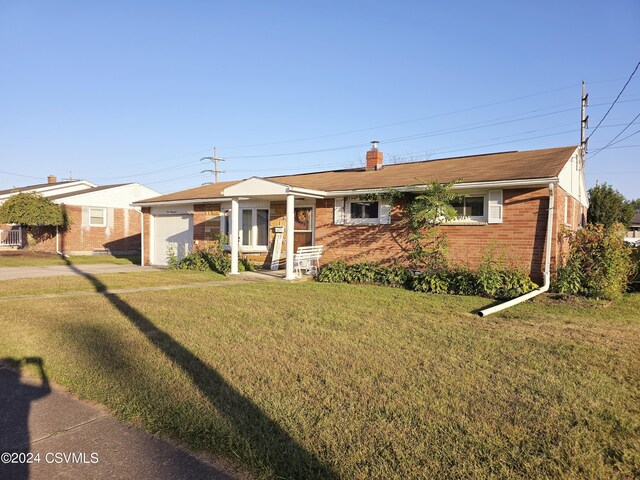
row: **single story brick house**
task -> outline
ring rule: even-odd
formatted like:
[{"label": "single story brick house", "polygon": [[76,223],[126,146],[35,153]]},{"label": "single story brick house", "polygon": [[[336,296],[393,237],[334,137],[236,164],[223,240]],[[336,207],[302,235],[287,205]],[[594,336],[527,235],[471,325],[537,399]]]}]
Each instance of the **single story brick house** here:
[{"label": "single story brick house", "polygon": [[[138,183],[99,186],[86,180],[58,181],[55,176],[49,176],[47,183],[26,186],[0,191],[0,204],[14,194],[32,192],[38,193],[56,203],[64,206],[70,221],[69,228],[56,230],[56,227],[32,227],[35,241],[34,250],[53,253],[57,252],[72,255],[85,255],[99,253],[126,254],[138,254],[141,250],[142,215],[139,207],[133,207],[133,202],[159,193]],[[5,247],[24,247],[27,243],[27,239],[19,226],[0,224],[0,239]]]},{"label": "single story brick house", "polygon": [[443,183],[459,179],[454,189],[463,199],[456,205],[461,217],[441,226],[448,238],[449,254],[453,260],[476,267],[489,247],[529,272],[535,281],[541,278],[550,197],[554,199],[552,259],[557,256],[561,247],[558,233],[561,225],[569,229],[576,229],[585,222],[588,205],[581,151],[575,146],[527,151],[516,151],[388,165],[383,165],[383,153],[375,146],[366,154],[366,167],[262,178],[257,177],[202,186],[135,202],[144,213],[143,260],[145,264],[165,265],[169,246],[180,258],[197,246],[204,247],[221,232],[229,234],[232,257],[232,273],[236,273],[239,254],[271,266],[277,262],[286,266],[286,278],[293,278],[293,254],[299,246],[324,245],[322,263],[338,259],[349,261],[391,261],[403,258],[406,250],[406,231],[399,226],[402,213],[401,205],[392,206],[384,201],[363,200],[362,196],[392,188],[410,191],[433,180]]}]

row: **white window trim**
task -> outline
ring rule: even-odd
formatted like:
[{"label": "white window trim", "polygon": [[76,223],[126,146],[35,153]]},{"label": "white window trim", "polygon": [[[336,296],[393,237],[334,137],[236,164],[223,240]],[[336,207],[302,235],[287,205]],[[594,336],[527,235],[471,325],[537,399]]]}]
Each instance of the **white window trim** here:
[{"label": "white window trim", "polygon": [[[345,200],[344,213],[345,217],[344,224],[347,225],[380,225],[380,214],[381,202],[378,200],[365,200],[361,198],[350,198]],[[354,203],[364,203],[362,202],[369,203],[374,203],[374,202],[378,204],[378,217],[374,218],[355,218],[355,219],[351,217],[351,204]]]},{"label": "white window trim", "polygon": [[[238,216],[240,224],[238,230],[239,251],[245,253],[257,253],[268,252],[269,241],[270,209],[265,207],[240,207]],[[260,245],[256,244],[258,235],[257,216],[257,210],[267,210],[267,245]],[[252,211],[252,223],[250,237],[252,244],[248,245],[243,245],[242,242],[243,235],[242,222],[242,211],[248,210]],[[221,227],[221,233],[225,233],[227,221],[229,224],[229,232],[231,232],[230,209],[224,208],[226,209],[221,209],[222,217],[220,225]],[[224,246],[224,250],[230,250],[229,244]]]},{"label": "white window trim", "polygon": [[[89,227],[106,227],[107,225],[107,208],[105,207],[88,207],[88,221]],[[103,222],[100,224],[93,224],[91,221],[91,216],[92,218],[91,211],[93,210],[102,210],[103,214]]]},{"label": "white window trim", "polygon": [[488,193],[469,193],[467,194],[460,195],[460,197],[483,197],[483,210],[484,214],[481,216],[464,216],[455,218],[455,219],[444,222],[446,224],[450,224],[454,225],[459,224],[488,224]]}]

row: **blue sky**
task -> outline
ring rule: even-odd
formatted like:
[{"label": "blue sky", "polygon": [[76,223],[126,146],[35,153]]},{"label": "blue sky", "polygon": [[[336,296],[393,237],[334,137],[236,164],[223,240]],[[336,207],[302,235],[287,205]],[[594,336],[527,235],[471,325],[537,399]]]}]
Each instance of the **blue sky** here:
[{"label": "blue sky", "polygon": [[[51,173],[61,177],[85,178],[100,184],[139,181],[163,193],[196,186],[211,179],[199,172],[208,166],[198,160],[217,146],[219,155],[227,158],[221,180],[359,166],[371,139],[380,140],[386,160],[435,158],[498,151],[554,147],[579,143],[580,81],[587,81],[591,130],[598,123],[640,59],[640,2],[632,1],[481,2],[188,2],[68,2],[0,1],[0,189],[37,182]],[[607,181],[630,198],[640,197],[640,133],[598,154],[640,111],[640,71],[591,140],[587,162],[588,184]],[[640,130],[638,119],[619,139]]]}]

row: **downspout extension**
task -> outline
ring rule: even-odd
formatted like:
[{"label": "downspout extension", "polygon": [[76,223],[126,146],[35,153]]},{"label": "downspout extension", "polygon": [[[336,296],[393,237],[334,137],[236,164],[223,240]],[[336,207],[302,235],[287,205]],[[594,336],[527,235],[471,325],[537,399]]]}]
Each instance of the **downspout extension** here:
[{"label": "downspout extension", "polygon": [[501,304],[482,310],[478,313],[480,318],[502,310],[506,309],[523,302],[549,290],[551,274],[550,268],[551,260],[551,250],[553,234],[554,201],[554,183],[549,183],[549,201],[548,216],[546,234],[546,240],[545,261],[543,273],[544,282],[541,287],[528,293],[510,300]]},{"label": "downspout extension", "polygon": [[56,226],[56,254],[57,254],[63,257],[66,257],[66,255],[59,250],[59,228],[60,227]]}]

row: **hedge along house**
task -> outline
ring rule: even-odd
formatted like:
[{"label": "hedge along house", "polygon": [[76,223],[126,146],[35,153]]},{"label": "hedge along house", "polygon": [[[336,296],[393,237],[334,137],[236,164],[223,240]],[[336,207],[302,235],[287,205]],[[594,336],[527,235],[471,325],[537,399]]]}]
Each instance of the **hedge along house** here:
[{"label": "hedge along house", "polygon": [[440,226],[448,238],[449,255],[454,261],[477,266],[489,249],[529,272],[534,280],[540,280],[542,273],[551,183],[555,186],[552,255],[554,260],[560,250],[559,227],[575,229],[585,222],[588,207],[581,152],[576,146],[519,152],[508,152],[389,165],[383,165],[383,153],[375,146],[366,154],[366,167],[295,175],[248,179],[202,186],[137,202],[144,212],[144,232],[143,257],[146,264],[165,265],[169,246],[181,258],[195,246],[204,247],[220,233],[229,234],[232,260],[232,273],[236,274],[239,254],[271,266],[274,262],[274,249],[278,253],[277,233],[283,232],[282,258],[275,259],[286,271],[286,278],[293,278],[293,255],[299,246],[324,245],[323,263],[338,259],[349,261],[391,261],[403,259],[407,249],[406,228],[402,227],[402,206],[362,199],[363,195],[381,193],[390,188],[412,191],[434,180],[442,183],[459,180],[453,189],[463,198],[456,206],[461,218]]},{"label": "hedge along house", "polygon": [[[85,180],[78,180],[58,182],[55,176],[49,176],[47,183],[27,186],[0,191],[0,204],[13,195],[20,193],[37,193],[64,207],[69,219],[69,227],[57,230],[53,227],[42,227],[32,228],[36,244],[31,247],[36,251],[74,255],[87,255],[101,253],[121,254],[126,255],[139,254],[141,250],[142,216],[139,208],[133,207],[132,202],[157,194],[157,192],[138,183],[99,186]],[[18,225],[0,225],[6,239],[11,238],[14,247],[24,247],[28,240]],[[11,235],[6,232],[21,232]]]}]

